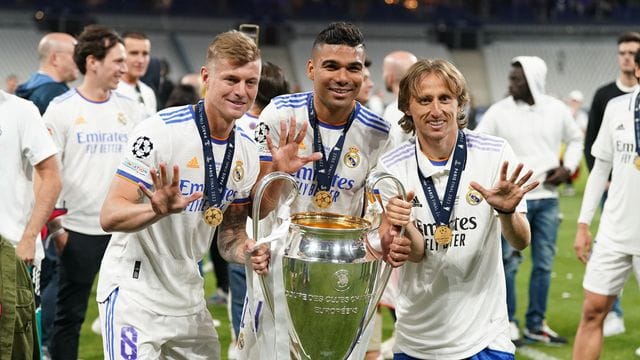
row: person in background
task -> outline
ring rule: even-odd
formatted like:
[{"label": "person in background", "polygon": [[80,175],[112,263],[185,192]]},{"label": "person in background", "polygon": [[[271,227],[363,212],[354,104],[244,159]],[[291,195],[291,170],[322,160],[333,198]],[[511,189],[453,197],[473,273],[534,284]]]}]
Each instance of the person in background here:
[{"label": "person in background", "polygon": [[[584,155],[588,169],[591,171],[594,163],[594,158],[591,152],[592,145],[598,134],[602,122],[605,109],[609,100],[616,97],[632,92],[638,88],[638,81],[635,75],[634,58],[635,54],[640,50],[640,33],[636,32],[627,32],[620,35],[617,40],[617,61],[619,70],[618,75],[614,81],[606,84],[598,88],[593,98],[589,112],[589,116],[587,130],[585,136]],[[614,303],[611,310],[607,315],[604,322],[604,328],[603,332],[605,337],[620,334],[625,332],[624,317],[623,311],[619,298]],[[601,206],[602,208],[607,197],[607,192],[605,189]]]},{"label": "person in background", "polygon": [[[508,86],[509,96],[492,105],[485,114],[475,131],[507,139],[520,160],[533,170],[533,179],[543,184],[529,193],[526,200],[528,221],[531,228],[531,254],[533,264],[529,281],[529,299],[523,335],[527,341],[555,345],[566,344],[567,340],[553,331],[546,321],[546,312],[560,218],[557,186],[566,181],[578,167],[582,156],[583,135],[573,118],[567,106],[561,101],[545,93],[547,66],[541,58],[534,56],[519,56],[512,59]],[[507,287],[507,304],[512,342],[521,343],[516,313],[516,293],[515,278],[522,260],[522,253],[504,238],[502,247]],[[566,148],[561,166],[558,152],[564,142]]]},{"label": "person in background", "polygon": [[68,83],[75,81],[79,74],[77,67],[73,59],[73,54],[76,41],[74,37],[65,33],[52,32],[43,36],[38,45],[37,52],[40,65],[37,71],[24,83],[19,85],[16,91],[16,95],[32,101],[38,108],[43,115],[51,100],[69,90]]},{"label": "person in background", "polygon": [[0,348],[0,359],[17,359],[40,360],[40,352],[36,321],[34,292],[28,267],[33,265],[37,267],[44,256],[40,236],[41,231],[53,209],[62,185],[57,156],[58,151],[49,134],[36,107],[30,102],[0,90],[0,111],[2,115],[0,141],[2,156],[0,163],[0,188],[3,193],[3,204],[0,208],[0,302],[1,306],[0,337],[2,341]]},{"label": "person in background", "polygon": [[404,115],[398,108],[398,100],[399,84],[401,80],[412,65],[417,62],[416,56],[408,51],[393,51],[385,56],[383,63],[383,79],[386,90],[393,94],[393,101],[387,105],[383,114],[383,118],[391,125],[390,136],[390,142],[393,144],[399,144],[413,135],[403,132],[398,123]]},{"label": "person in background", "polygon": [[9,74],[5,79],[5,92],[9,94],[14,94],[17,88],[18,84],[18,79],[17,75],[13,74]]},{"label": "person in background", "polygon": [[140,103],[146,114],[149,116],[153,114],[157,111],[157,101],[156,96],[152,88],[140,80],[142,76],[146,73],[150,60],[151,46],[149,38],[143,32],[125,32],[122,36],[125,45],[126,53],[127,71],[122,77],[118,84],[117,91]]},{"label": "person in background", "polygon": [[[636,279],[640,285],[640,269],[637,263],[640,256],[640,224],[636,211],[640,198],[640,115],[640,89],[610,100],[606,106],[600,130],[591,150],[595,162],[586,184],[578,221],[574,247],[577,258],[587,265],[583,281],[584,299],[580,323],[577,330],[573,351],[573,359],[587,360],[600,358],[603,340],[603,327],[605,319],[630,275],[634,270]],[[589,226],[598,208],[602,195],[607,188],[608,178],[611,173],[608,197],[603,209],[595,241],[592,241]],[[640,53],[635,53],[635,76],[640,78]]]},{"label": "person in background", "polygon": [[59,287],[56,305],[56,313],[49,345],[50,356],[54,360],[77,359],[80,330],[85,318],[89,296],[105,250],[111,236],[101,228],[99,220],[100,209],[111,183],[104,173],[114,171],[125,152],[129,134],[135,124],[141,121],[143,115],[138,103],[115,91],[121,76],[127,71],[125,47],[122,40],[114,30],[100,26],[88,26],[78,37],[73,59],[84,76],[80,85],[57,97],[50,103],[43,118],[59,150],[62,167],[63,188],[58,203],[68,209],[68,213],[61,217],[61,228],[53,232],[58,234],[54,239],[59,251]]}]

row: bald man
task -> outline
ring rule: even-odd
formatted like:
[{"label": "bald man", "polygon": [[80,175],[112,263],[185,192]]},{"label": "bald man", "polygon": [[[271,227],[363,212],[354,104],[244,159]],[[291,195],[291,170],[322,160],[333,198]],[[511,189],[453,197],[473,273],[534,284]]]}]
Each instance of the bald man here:
[{"label": "bald man", "polygon": [[19,86],[16,91],[16,95],[32,101],[38,108],[41,114],[43,114],[51,100],[69,90],[67,83],[75,80],[78,76],[78,70],[73,59],[73,53],[76,41],[74,37],[65,33],[58,33],[54,32],[46,35],[40,41],[37,49],[40,65],[38,71],[33,74],[27,81]]},{"label": "bald man", "polygon": [[405,115],[398,109],[398,103],[397,99],[399,90],[399,85],[401,80],[412,65],[417,62],[417,57],[413,54],[407,51],[394,51],[385,56],[383,63],[383,80],[387,91],[392,93],[394,97],[394,101],[387,105],[382,117],[391,125],[390,135],[390,140],[395,144],[406,140],[412,136],[403,132],[397,122]]}]

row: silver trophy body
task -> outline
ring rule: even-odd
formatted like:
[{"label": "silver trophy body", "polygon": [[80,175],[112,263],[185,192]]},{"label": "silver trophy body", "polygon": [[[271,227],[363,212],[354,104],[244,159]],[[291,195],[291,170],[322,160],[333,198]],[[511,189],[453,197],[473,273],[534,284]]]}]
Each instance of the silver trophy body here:
[{"label": "silver trophy body", "polygon": [[[319,359],[342,360],[349,356],[372,317],[391,273],[391,266],[386,265],[382,260],[367,253],[366,246],[369,236],[375,236],[371,221],[362,218],[325,212],[305,212],[291,215],[282,261],[282,267],[292,358],[315,360]],[[287,180],[297,189],[296,181],[291,175],[277,172],[266,176],[258,186],[252,212],[254,236],[257,239],[260,202],[265,189],[273,180]],[[368,178],[366,189],[370,201],[374,201],[373,188],[378,181],[391,177],[396,183],[399,193],[404,196],[402,185],[388,174],[375,173]],[[260,282],[268,306],[273,310],[273,292],[261,276]],[[294,189],[286,201],[289,206],[295,199],[297,193]]]}]

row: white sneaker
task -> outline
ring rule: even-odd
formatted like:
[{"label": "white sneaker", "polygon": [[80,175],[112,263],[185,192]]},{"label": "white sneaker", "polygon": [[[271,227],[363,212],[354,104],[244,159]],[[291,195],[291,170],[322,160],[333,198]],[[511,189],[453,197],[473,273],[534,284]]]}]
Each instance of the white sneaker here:
[{"label": "white sneaker", "polygon": [[619,316],[616,312],[610,311],[605,318],[603,328],[603,336],[608,337],[621,334],[625,332],[625,327],[623,318]]},{"label": "white sneaker", "polygon": [[102,331],[100,319],[99,317],[92,322],[91,327],[92,332],[93,332],[98,335],[102,335]]},{"label": "white sneaker", "polygon": [[520,336],[519,329],[516,323],[512,321],[513,322],[509,322],[509,329],[510,337],[512,341],[515,341],[520,339]]},{"label": "white sneaker", "polygon": [[640,357],[640,347],[635,350],[635,355],[639,357]]}]

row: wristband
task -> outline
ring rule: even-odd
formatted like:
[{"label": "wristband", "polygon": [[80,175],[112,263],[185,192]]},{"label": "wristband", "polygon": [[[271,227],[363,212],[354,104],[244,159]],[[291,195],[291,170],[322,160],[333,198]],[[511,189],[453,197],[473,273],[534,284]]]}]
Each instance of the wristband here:
[{"label": "wristband", "polygon": [[510,215],[514,213],[515,213],[515,209],[514,209],[510,211],[503,211],[498,209],[494,207],[493,209],[499,214],[502,215]]}]

